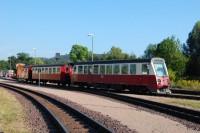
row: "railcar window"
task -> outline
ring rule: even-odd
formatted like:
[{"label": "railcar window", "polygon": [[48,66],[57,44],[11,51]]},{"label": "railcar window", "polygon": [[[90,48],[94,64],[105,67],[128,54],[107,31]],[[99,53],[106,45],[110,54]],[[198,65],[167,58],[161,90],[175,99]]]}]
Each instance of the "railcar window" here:
[{"label": "railcar window", "polygon": [[56,71],[56,68],[53,68],[53,72],[55,75]]},{"label": "railcar window", "polygon": [[74,66],[73,69],[74,72],[77,73],[77,66]]},{"label": "railcar window", "polygon": [[83,66],[78,66],[78,74],[83,74]]},{"label": "railcar window", "polygon": [[84,67],[84,74],[88,74],[88,66],[86,64]]},{"label": "railcar window", "polygon": [[136,73],[136,64],[130,64],[130,74],[135,75]]},{"label": "railcar window", "polygon": [[146,75],[150,74],[149,73],[148,65],[146,64],[142,64],[142,74]]},{"label": "railcar window", "polygon": [[164,64],[165,63],[154,63],[154,66],[156,73],[157,76],[166,76],[167,74]]},{"label": "railcar window", "polygon": [[112,65],[107,65],[106,68],[106,74],[112,74]]},{"label": "railcar window", "polygon": [[35,74],[37,74],[38,70],[39,69],[35,68]]},{"label": "railcar window", "polygon": [[105,65],[100,65],[100,74],[105,74]]},{"label": "railcar window", "polygon": [[98,71],[99,65],[94,65],[94,69],[93,73],[96,74],[98,74]]},{"label": "railcar window", "polygon": [[88,73],[91,74],[93,73],[93,70],[92,65],[89,65],[88,68]]},{"label": "railcar window", "polygon": [[53,73],[52,72],[52,68],[49,68],[49,74]]},{"label": "railcar window", "polygon": [[118,65],[114,65],[113,72],[115,74],[120,74],[120,66]]},{"label": "railcar window", "polygon": [[48,68],[45,68],[45,73],[48,73]]},{"label": "railcar window", "polygon": [[60,73],[60,68],[57,68],[57,73]]},{"label": "railcar window", "polygon": [[128,64],[122,64],[121,67],[121,73],[124,74],[128,74]]}]

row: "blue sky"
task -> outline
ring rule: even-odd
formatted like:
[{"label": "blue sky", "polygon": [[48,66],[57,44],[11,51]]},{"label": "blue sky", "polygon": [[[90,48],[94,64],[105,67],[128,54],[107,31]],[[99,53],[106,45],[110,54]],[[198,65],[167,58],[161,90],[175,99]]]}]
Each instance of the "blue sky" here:
[{"label": "blue sky", "polygon": [[33,56],[33,48],[37,48],[37,56],[44,57],[52,57],[56,52],[60,52],[61,54],[65,54],[69,52],[73,44],[78,43],[85,45],[91,50],[91,39],[86,35],[89,33],[95,33],[94,44],[94,53],[101,53],[106,52],[113,46],[120,47],[125,52],[130,53],[134,53],[138,56],[141,56],[149,43],[158,43],[168,36],[175,35],[183,43],[185,42],[196,21],[200,20],[200,7],[199,9],[200,1],[198,0],[121,0],[0,0],[0,59],[5,59],[9,56],[21,52],[26,52]]}]

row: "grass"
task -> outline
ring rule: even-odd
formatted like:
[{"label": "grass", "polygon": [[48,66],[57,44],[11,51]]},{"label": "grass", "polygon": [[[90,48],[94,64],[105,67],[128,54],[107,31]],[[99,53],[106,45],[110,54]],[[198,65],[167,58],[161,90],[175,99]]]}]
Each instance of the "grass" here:
[{"label": "grass", "polygon": [[193,90],[200,91],[200,81],[198,80],[178,80],[175,84],[176,87],[189,90]]},{"label": "grass", "polygon": [[170,99],[169,101],[166,101],[167,103],[175,105],[180,105],[186,107],[188,107],[194,109],[200,110],[200,101],[194,100],[179,99],[172,99],[174,100]]},{"label": "grass", "polygon": [[0,89],[0,129],[3,130],[4,133],[26,133],[30,132],[26,127],[23,119],[25,118],[25,115],[23,111],[23,108],[19,102],[19,101],[16,100],[14,96],[9,93],[5,90],[1,88]]}]

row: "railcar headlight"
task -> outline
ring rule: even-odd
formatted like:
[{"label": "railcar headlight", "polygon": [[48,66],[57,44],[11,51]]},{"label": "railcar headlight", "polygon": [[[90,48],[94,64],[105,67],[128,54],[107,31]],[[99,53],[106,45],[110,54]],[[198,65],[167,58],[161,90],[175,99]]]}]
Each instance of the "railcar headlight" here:
[{"label": "railcar headlight", "polygon": [[157,79],[157,82],[160,83],[161,83],[161,79]]}]

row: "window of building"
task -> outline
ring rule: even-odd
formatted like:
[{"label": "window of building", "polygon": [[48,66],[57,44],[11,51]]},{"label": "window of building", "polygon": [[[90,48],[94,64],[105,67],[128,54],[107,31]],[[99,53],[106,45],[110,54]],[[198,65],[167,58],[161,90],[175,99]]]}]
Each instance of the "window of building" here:
[{"label": "window of building", "polygon": [[122,64],[121,67],[121,74],[128,74],[128,64]]},{"label": "window of building", "polygon": [[105,65],[100,65],[100,74],[105,74]]},{"label": "window of building", "polygon": [[78,74],[83,74],[83,66],[78,66]]},{"label": "window of building", "polygon": [[112,74],[112,65],[108,64],[110,65],[106,65],[106,74]]},{"label": "window of building", "polygon": [[135,75],[136,73],[136,64],[130,64],[130,74]]},{"label": "window of building", "polygon": [[120,74],[120,65],[118,63],[117,65],[113,65],[113,74]]},{"label": "window of building", "polygon": [[93,74],[98,74],[99,65],[94,65]]},{"label": "window of building", "polygon": [[142,74],[146,75],[150,74],[149,73],[148,65],[146,64],[142,64]]}]

